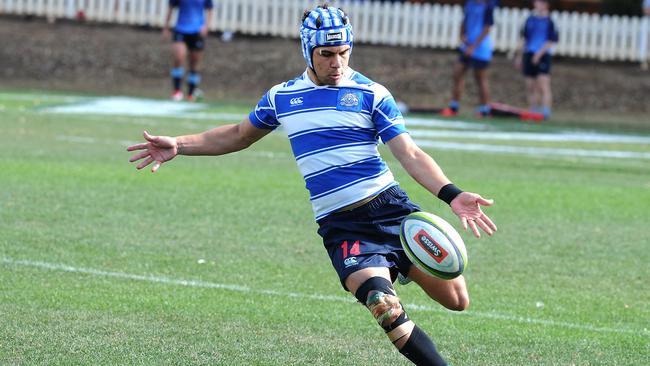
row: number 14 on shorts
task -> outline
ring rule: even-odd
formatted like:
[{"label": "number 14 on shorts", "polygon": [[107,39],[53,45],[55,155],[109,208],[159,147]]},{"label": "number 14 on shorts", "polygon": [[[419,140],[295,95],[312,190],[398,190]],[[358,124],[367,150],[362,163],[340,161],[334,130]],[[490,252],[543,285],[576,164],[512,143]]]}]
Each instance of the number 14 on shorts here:
[{"label": "number 14 on shorts", "polygon": [[344,241],[341,245],[342,250],[343,258],[347,258],[349,254],[355,256],[360,254],[360,246],[359,248],[360,240],[356,240],[349,248],[348,241]]}]

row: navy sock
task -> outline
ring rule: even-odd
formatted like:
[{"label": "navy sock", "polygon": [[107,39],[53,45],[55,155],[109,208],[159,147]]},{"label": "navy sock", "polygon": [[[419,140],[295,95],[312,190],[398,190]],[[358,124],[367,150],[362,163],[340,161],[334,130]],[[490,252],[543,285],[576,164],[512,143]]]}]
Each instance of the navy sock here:
[{"label": "navy sock", "polygon": [[415,326],[408,340],[399,351],[401,353],[417,366],[448,366],[448,365],[437,351],[435,346],[429,337],[421,330],[416,326]]},{"label": "navy sock", "polygon": [[188,95],[192,96],[193,95],[196,88],[199,84],[201,80],[201,77],[199,73],[195,71],[190,71],[190,72],[187,79],[188,85]]},{"label": "navy sock", "polygon": [[172,79],[174,91],[178,91],[181,90],[181,85],[182,79],[184,75],[184,69],[181,67],[174,67],[176,68],[172,68],[171,73],[170,72]]}]

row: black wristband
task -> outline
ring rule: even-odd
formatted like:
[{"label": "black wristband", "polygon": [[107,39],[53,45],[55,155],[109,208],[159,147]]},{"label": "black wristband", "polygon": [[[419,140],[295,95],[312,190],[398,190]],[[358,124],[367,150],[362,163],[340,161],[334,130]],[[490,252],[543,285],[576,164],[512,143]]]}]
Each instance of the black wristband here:
[{"label": "black wristband", "polygon": [[442,187],[438,193],[438,198],[450,205],[454,198],[463,192],[463,191],[456,186],[452,183],[450,183]]}]

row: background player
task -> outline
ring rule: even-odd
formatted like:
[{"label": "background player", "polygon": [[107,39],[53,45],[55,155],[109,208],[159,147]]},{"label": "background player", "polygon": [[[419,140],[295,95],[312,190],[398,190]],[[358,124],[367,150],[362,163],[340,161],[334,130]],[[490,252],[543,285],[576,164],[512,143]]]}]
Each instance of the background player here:
[{"label": "background player", "polygon": [[642,70],[648,70],[648,33],[650,30],[650,0],[643,0],[642,5],[642,9],[641,28],[639,38],[639,51],[640,65]]},{"label": "background player", "polygon": [[[187,77],[187,100],[191,102],[202,95],[197,88],[201,80],[199,69],[206,38],[208,34],[213,11],[213,0],[169,0],[169,8],[167,12],[163,29],[163,34],[166,39],[172,38],[173,67],[171,71],[171,76],[173,84],[173,90],[172,99],[178,101],[183,100],[182,81],[185,75],[184,65],[189,49],[189,73]],[[177,21],[172,33],[170,31],[170,23],[174,7],[178,9]]]},{"label": "background player", "polygon": [[410,175],[430,192],[449,204],[466,229],[470,227],[476,237],[480,236],[479,228],[491,235],[497,228],[482,211],[479,205],[491,205],[492,201],[484,199],[477,194],[462,191],[452,184],[432,158],[417,147],[407,132],[395,101],[387,89],[351,69],[348,65],[353,43],[353,30],[346,14],[339,9],[324,5],[304,14],[300,32],[303,55],[307,64],[305,72],[295,79],[275,86],[264,95],[252,113],[238,125],[225,125],[198,134],[175,137],[144,135],[147,142],[131,146],[128,151],[145,150],[131,157],[131,162],[145,159],[136,166],[139,170],[152,163],[154,172],[165,162],[179,155],[221,155],[245,149],[281,125],[288,136],[296,161],[305,181],[323,242],[343,286],[368,308],[396,347],[410,360],[418,365],[446,365],[430,338],[409,319],[392,285],[398,272],[416,282],[433,299],[452,310],[464,310],[470,302],[464,277],[446,281],[424,274],[408,260],[400,244],[399,227],[404,216],[419,209],[400,188],[377,150],[378,140],[383,141]]},{"label": "background player", "polygon": [[550,78],[552,48],[559,39],[557,30],[550,16],[548,0],[535,0],[533,12],[527,19],[521,31],[521,40],[515,58],[516,67],[522,69],[526,82],[527,97],[530,111],[543,114],[545,119],[550,118],[552,105],[551,76]]},{"label": "background player", "polygon": [[495,0],[467,0],[464,7],[464,18],[460,30],[461,44],[459,48],[460,56],[454,67],[453,78],[452,98],[447,108],[442,111],[442,115],[451,116],[456,115],[460,108],[460,102],[464,86],[465,73],[469,69],[473,69],[479,92],[480,104],[478,111],[481,116],[486,116],[490,115],[489,99],[488,76],[487,70],[492,59],[493,45],[490,32],[494,22],[493,12],[496,5]]}]

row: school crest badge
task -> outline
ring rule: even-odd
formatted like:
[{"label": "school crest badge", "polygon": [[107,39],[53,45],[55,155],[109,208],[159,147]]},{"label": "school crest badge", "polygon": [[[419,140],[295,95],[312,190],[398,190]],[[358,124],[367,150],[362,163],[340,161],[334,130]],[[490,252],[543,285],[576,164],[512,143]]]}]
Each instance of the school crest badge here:
[{"label": "school crest badge", "polygon": [[337,106],[337,110],[343,111],[358,112],[362,111],[363,101],[363,92],[360,90],[343,88],[339,90]]}]

